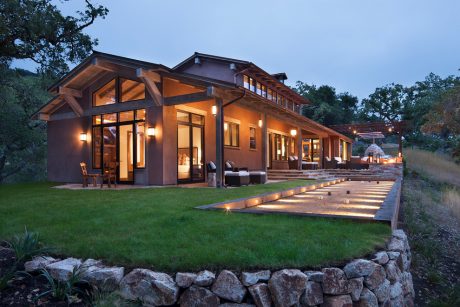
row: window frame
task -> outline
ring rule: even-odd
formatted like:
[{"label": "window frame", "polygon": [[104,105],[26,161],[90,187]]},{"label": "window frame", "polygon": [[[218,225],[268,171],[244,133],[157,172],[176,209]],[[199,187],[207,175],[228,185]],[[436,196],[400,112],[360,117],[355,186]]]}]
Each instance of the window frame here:
[{"label": "window frame", "polygon": [[[256,126],[251,126],[253,125],[249,126],[249,150],[257,150],[257,130]],[[254,138],[253,136],[254,142],[253,141],[254,147],[252,147],[252,141],[251,143],[252,136],[251,138],[251,133],[252,129],[254,132]]]},{"label": "window frame", "polygon": [[[138,163],[137,158],[137,123],[144,123],[145,127],[147,127],[145,119],[137,119],[137,114],[139,110],[143,110],[144,108],[128,110],[134,112],[134,119],[130,121],[126,121],[120,122],[120,113],[127,111],[103,113],[91,116],[92,124],[91,129],[92,133],[91,142],[92,154],[91,152],[92,165],[92,169],[101,169],[102,171],[103,165],[104,147],[103,136],[103,128],[106,127],[115,126],[117,130],[117,138],[119,137],[118,135],[119,125],[127,125],[131,124],[133,133],[133,144],[136,144],[133,147],[133,159],[134,157],[133,165],[134,169],[146,169],[146,159],[147,137],[144,130],[144,166],[140,167],[137,166]],[[98,127],[100,130],[101,141],[99,155],[100,153],[100,166],[98,167],[95,166],[94,152],[95,144],[94,132]],[[103,123],[103,115],[108,114],[112,114],[114,113],[116,114],[116,122],[110,123]],[[100,118],[100,124],[94,124],[94,118],[98,117]],[[117,149],[117,156],[118,154],[118,147]]]},{"label": "window frame", "polygon": [[[143,83],[142,81],[138,81],[133,79],[121,76],[115,76],[105,83],[93,91],[92,90],[91,97],[91,105],[95,108],[110,105],[120,104],[138,101],[146,100],[147,98],[147,91],[144,83],[144,86],[144,99],[138,99],[125,101],[121,102],[121,89],[122,83],[121,85],[120,79],[122,79],[140,83]],[[94,97],[97,92],[109,83],[113,81],[114,79],[115,81],[115,102],[110,104],[99,105],[95,105],[95,101]]]},{"label": "window frame", "polygon": [[[229,144],[226,144],[225,139],[225,130],[224,133],[224,137],[223,142],[225,147],[234,148],[240,148],[240,130],[239,128],[240,124],[232,121],[224,120],[224,125],[227,124],[227,128],[229,135]],[[232,145],[234,144],[233,135],[233,130],[236,126],[236,136],[237,134],[236,141],[236,145]]]}]

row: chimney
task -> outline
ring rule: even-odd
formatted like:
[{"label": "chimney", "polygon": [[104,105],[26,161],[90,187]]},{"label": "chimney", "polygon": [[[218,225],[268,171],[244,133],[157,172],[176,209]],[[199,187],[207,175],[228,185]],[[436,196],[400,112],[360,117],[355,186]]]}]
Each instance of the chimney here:
[{"label": "chimney", "polygon": [[284,73],[280,73],[272,74],[273,78],[274,77],[280,82],[284,84],[284,81],[288,79],[287,74],[283,72]]}]

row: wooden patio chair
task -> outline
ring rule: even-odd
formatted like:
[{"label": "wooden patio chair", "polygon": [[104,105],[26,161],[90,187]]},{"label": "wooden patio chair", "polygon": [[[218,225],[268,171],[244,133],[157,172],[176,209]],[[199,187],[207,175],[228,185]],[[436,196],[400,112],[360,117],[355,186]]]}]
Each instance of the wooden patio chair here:
[{"label": "wooden patio chair", "polygon": [[108,188],[111,188],[111,184],[113,183],[116,189],[117,185],[116,178],[116,168],[118,165],[118,163],[116,162],[105,163],[104,166],[103,171],[101,184],[101,188],[103,188],[104,179],[105,181],[106,179]]},{"label": "wooden patio chair", "polygon": [[97,185],[97,178],[100,177],[100,174],[92,174],[88,173],[87,168],[87,166],[85,162],[81,162],[80,164],[82,177],[83,177],[83,187],[88,187],[88,179],[92,179],[93,183],[93,186],[96,187]]}]

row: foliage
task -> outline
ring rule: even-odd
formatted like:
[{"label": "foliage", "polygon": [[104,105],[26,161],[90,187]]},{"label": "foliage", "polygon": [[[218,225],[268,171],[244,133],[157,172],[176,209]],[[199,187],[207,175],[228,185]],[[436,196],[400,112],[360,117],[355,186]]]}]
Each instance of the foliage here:
[{"label": "foliage", "polygon": [[172,271],[228,268],[237,269],[295,267],[309,267],[339,262],[372,252],[376,246],[383,245],[391,231],[387,224],[360,222],[346,220],[278,215],[258,215],[197,210],[197,206],[310,184],[317,184],[317,181],[297,180],[229,189],[189,188],[170,187],[126,190],[70,190],[49,188],[54,184],[46,183],[13,184],[0,186],[0,215],[3,219],[0,229],[0,237],[5,237],[17,232],[20,225],[27,225],[40,232],[42,238],[54,246],[59,254],[69,254],[78,258],[96,258],[121,265],[154,267],[158,270]]},{"label": "foliage", "polygon": [[91,294],[91,306],[96,307],[107,307],[118,306],[131,307],[142,306],[142,303],[139,301],[132,301],[124,299],[117,291],[111,292],[103,291],[97,288],[94,288]]},{"label": "foliage", "polygon": [[[77,17],[63,15],[51,0],[5,0],[0,2],[0,184],[6,181],[42,180],[46,172],[45,160],[46,150],[46,124],[42,122],[31,119],[32,114],[40,108],[50,97],[46,89],[56,78],[61,76],[68,71],[68,64],[78,62],[85,58],[98,42],[82,32],[94,22],[96,18],[104,18],[108,12],[106,8],[99,6],[94,6],[91,1],[87,0],[84,11],[76,11]],[[13,60],[25,60],[26,58],[39,64],[38,75],[22,70],[11,69],[10,65]]]},{"label": "foliage", "polygon": [[35,232],[29,232],[26,228],[23,234],[19,235],[15,235],[11,240],[7,242],[8,247],[14,250],[17,263],[23,263],[26,261],[31,260],[34,256],[38,256],[50,251],[49,247],[44,247],[39,238],[39,233]]},{"label": "foliage", "polygon": [[311,104],[303,107],[302,112],[303,115],[321,123],[325,125],[331,125],[351,122],[355,117],[358,105],[358,98],[346,92],[345,93],[337,94],[335,88],[325,85],[317,87],[315,85],[311,85],[298,81],[294,89],[301,95],[311,101]]},{"label": "foliage", "polygon": [[60,301],[66,301],[70,304],[74,302],[80,302],[80,297],[88,300],[89,296],[87,291],[82,290],[81,286],[84,284],[88,284],[83,278],[84,270],[80,267],[74,267],[74,268],[70,277],[67,281],[61,281],[55,280],[47,270],[43,269],[41,274],[47,281],[49,289],[39,294],[36,299],[46,296],[50,294],[54,298]]},{"label": "foliage", "polygon": [[46,102],[49,96],[46,91],[46,87],[49,81],[45,78],[34,75],[26,74],[20,70],[12,70],[4,66],[0,66],[0,162],[0,184],[8,179],[25,180],[37,180],[42,179],[45,173],[46,135],[46,123],[31,119],[32,114],[42,105]]},{"label": "foliage", "polygon": [[393,83],[377,89],[376,88],[375,92],[369,95],[369,98],[363,100],[362,104],[367,116],[378,121],[385,121],[390,122],[395,121],[401,119],[403,112],[403,102],[405,95],[405,90],[403,86],[399,84],[393,84]]},{"label": "foliage", "polygon": [[91,39],[89,35],[83,33],[84,29],[93,24],[97,17],[105,18],[108,12],[107,8],[100,6],[94,6],[89,0],[85,0],[86,4],[84,11],[76,11],[78,17],[62,15],[61,11],[49,0],[2,0],[0,4],[0,60],[4,63],[9,62],[14,59],[28,59],[40,64],[40,71],[55,77],[61,76],[68,71],[68,62],[78,62],[85,58],[91,50],[93,46],[97,44],[97,40]]}]

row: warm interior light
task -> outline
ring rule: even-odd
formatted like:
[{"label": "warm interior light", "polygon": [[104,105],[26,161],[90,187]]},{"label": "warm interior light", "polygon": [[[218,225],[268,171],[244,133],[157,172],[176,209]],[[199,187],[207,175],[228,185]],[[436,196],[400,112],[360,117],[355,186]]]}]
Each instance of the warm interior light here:
[{"label": "warm interior light", "polygon": [[86,143],[87,139],[87,134],[85,133],[80,133],[80,141],[85,141]]},{"label": "warm interior light", "polygon": [[389,132],[393,132],[391,131],[393,130],[391,126],[388,130]]},{"label": "warm interior light", "polygon": [[213,113],[211,114],[215,116],[217,113],[217,107],[218,106],[214,105],[213,104],[212,108],[211,112]]},{"label": "warm interior light", "polygon": [[228,123],[225,122],[224,125],[224,130],[227,131],[228,129]]},{"label": "warm interior light", "polygon": [[290,134],[292,135],[290,136],[294,136],[293,137],[297,135],[297,130],[295,129],[291,129]]},{"label": "warm interior light", "polygon": [[261,129],[263,125],[263,122],[260,118],[258,121],[258,125]]},{"label": "warm interior light", "polygon": [[150,137],[154,137],[156,133],[156,129],[153,127],[149,127],[147,130],[147,135]]},{"label": "warm interior light", "polygon": [[353,130],[353,134],[356,134],[357,132],[357,130]]}]

